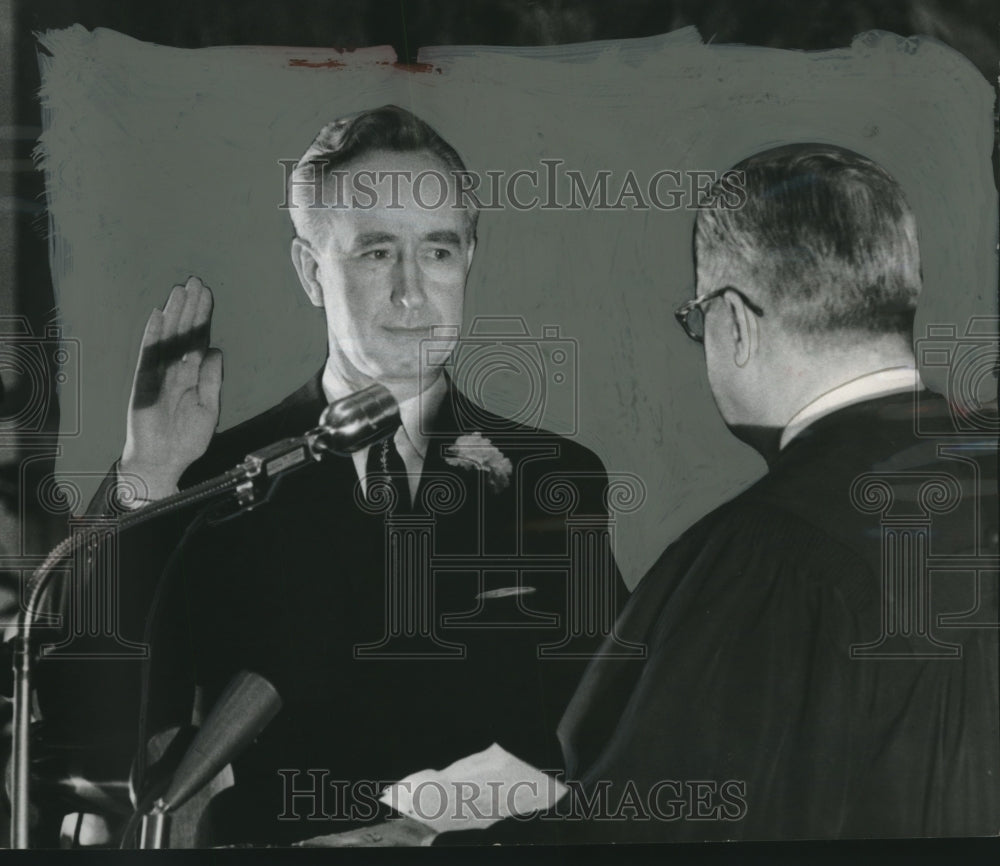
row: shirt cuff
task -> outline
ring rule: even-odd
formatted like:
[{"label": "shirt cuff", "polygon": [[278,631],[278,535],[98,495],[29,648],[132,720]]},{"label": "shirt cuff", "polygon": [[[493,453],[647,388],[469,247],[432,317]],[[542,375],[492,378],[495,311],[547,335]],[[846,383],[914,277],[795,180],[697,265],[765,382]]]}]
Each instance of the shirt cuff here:
[{"label": "shirt cuff", "polygon": [[[138,510],[159,500],[148,497],[148,488],[140,476],[128,474],[122,474],[120,467],[120,461],[116,461],[113,467],[112,491],[109,499],[115,509],[124,513]],[[168,496],[178,492],[176,485],[167,495]]]}]

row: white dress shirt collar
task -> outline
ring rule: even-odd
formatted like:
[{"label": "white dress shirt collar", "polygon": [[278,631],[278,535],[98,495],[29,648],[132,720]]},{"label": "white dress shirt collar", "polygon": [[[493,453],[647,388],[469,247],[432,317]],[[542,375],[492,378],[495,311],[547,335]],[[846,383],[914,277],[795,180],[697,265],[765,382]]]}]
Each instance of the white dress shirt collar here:
[{"label": "white dress shirt collar", "polygon": [[879,370],[865,374],[827,391],[809,403],[796,413],[785,427],[780,440],[779,448],[783,449],[807,427],[822,417],[848,405],[902,392],[920,390],[925,387],[916,368],[912,364]]}]

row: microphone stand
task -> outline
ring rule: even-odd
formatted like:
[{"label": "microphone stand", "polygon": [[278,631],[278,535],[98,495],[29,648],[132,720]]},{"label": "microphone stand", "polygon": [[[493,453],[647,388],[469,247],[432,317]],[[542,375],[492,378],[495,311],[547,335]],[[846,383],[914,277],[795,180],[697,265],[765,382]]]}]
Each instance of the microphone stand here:
[{"label": "microphone stand", "polygon": [[[165,498],[118,517],[118,531],[126,530],[196,503],[209,504],[232,497],[238,513],[250,510],[267,500],[275,479],[289,471],[319,460],[328,453],[343,456],[380,440],[395,431],[400,422],[397,403],[384,385],[375,384],[328,406],[321,416],[319,426],[302,436],[285,439],[250,454],[236,468]],[[41,599],[55,573],[54,568],[63,558],[75,554],[88,536],[82,533],[65,539],[55,547],[29,579],[24,592],[25,602],[19,613],[12,640],[13,670],[13,710],[11,798],[11,849],[29,848],[30,763],[30,706],[33,670],[30,633],[39,612]]]}]

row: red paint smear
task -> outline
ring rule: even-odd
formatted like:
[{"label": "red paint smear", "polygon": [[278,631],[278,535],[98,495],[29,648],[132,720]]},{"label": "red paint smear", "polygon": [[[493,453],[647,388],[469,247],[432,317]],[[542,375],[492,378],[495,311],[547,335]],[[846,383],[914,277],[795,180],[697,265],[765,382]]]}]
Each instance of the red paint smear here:
[{"label": "red paint smear", "polygon": [[347,65],[342,61],[331,59],[324,61],[310,61],[303,59],[289,59],[289,65],[293,67],[322,68],[342,68]]}]

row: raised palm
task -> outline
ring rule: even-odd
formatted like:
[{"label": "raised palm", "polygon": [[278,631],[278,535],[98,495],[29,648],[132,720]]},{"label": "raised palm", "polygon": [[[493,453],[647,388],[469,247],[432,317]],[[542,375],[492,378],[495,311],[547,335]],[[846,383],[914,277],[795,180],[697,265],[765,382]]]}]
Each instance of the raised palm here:
[{"label": "raised palm", "polygon": [[146,483],[148,499],[158,499],[174,491],[183,472],[205,452],[218,423],[222,374],[222,351],[209,348],[213,300],[211,292],[197,277],[190,277],[184,285],[174,287],[162,311],[154,310],[147,321],[133,383],[127,420],[126,442],[121,461],[122,472],[139,476]]}]

